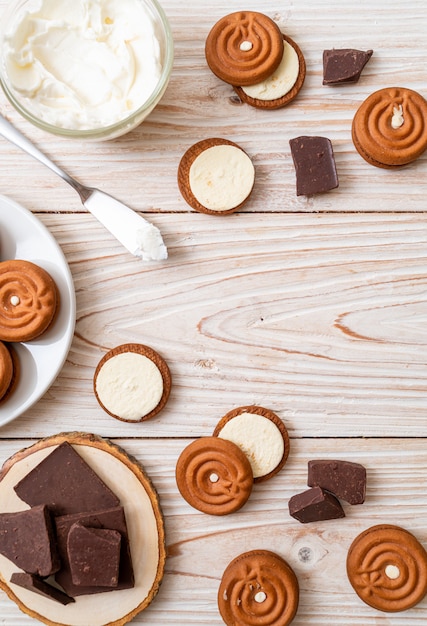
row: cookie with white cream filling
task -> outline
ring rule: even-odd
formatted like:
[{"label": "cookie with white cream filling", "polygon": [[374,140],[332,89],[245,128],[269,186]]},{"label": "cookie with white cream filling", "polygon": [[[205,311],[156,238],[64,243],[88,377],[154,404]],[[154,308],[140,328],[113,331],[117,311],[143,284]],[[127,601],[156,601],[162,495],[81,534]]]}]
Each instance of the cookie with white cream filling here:
[{"label": "cookie with white cream filling", "polygon": [[277,109],[285,106],[295,99],[304,84],[306,73],[306,63],[302,52],[298,45],[289,37],[283,34],[284,46],[283,57],[277,69],[271,75],[261,82],[248,86],[235,86],[234,90],[242,101],[256,108],[265,109]]},{"label": "cookie with white cream filling", "polygon": [[287,430],[282,420],[271,410],[257,406],[243,406],[230,411],[220,420],[215,429],[213,435],[233,442],[246,454],[251,464],[254,478],[254,482],[262,482],[277,474],[286,462],[289,454],[289,438]]},{"label": "cookie with white cream filling", "polygon": [[110,415],[120,420],[128,422],[139,422],[149,419],[161,411],[169,398],[171,387],[171,376],[169,368],[166,362],[156,351],[149,347],[141,344],[124,344],[109,351],[100,361],[95,371],[94,378],[94,393],[101,407]]},{"label": "cookie with white cream filling", "polygon": [[215,215],[224,215],[232,213],[239,209],[248,199],[252,191],[255,179],[255,168],[250,158],[242,148],[233,142],[222,138],[209,138],[200,141],[190,147],[183,156],[178,167],[178,185],[181,193],[186,202],[194,209],[200,212]]}]

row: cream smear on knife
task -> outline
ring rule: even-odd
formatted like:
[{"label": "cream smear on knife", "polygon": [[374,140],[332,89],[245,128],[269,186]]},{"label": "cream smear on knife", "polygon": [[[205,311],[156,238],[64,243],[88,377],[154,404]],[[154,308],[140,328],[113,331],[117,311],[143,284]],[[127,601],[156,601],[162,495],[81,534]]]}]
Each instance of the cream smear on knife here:
[{"label": "cream smear on knife", "polygon": [[147,101],[157,86],[162,70],[162,50],[153,18],[141,0],[41,0],[38,8],[17,14],[12,30],[6,34],[4,54],[6,71],[11,88],[29,111],[49,124],[75,130],[93,129],[114,124],[130,115]]},{"label": "cream smear on knife", "polygon": [[158,261],[167,259],[168,253],[160,232],[158,228],[141,217],[138,213],[131,211],[115,198],[99,190],[95,190],[83,204],[117,239],[126,248],[135,256],[140,258],[144,261]]}]

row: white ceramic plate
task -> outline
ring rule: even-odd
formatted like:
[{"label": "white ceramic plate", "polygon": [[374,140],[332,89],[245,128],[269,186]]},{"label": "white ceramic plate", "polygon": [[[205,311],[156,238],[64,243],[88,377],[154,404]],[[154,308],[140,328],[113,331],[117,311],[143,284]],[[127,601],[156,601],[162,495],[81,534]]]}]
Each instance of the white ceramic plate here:
[{"label": "white ceramic plate", "polygon": [[20,363],[20,375],[18,384],[12,395],[0,405],[0,426],[19,416],[40,399],[52,384],[62,368],[69,351],[74,332],[76,311],[74,285],[68,265],[63,253],[56,240],[41,222],[29,211],[8,198],[0,195],[0,260],[17,259],[24,259],[40,265],[52,276],[60,292],[60,309],[54,324],[38,339],[25,343],[14,344]]}]

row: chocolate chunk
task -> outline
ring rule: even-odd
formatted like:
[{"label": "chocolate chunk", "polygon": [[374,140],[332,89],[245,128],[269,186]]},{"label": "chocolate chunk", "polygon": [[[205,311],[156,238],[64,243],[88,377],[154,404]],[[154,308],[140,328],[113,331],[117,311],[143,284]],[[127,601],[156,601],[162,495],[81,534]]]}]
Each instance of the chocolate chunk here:
[{"label": "chocolate chunk", "polygon": [[314,487],[310,489],[291,497],[288,504],[290,515],[302,523],[306,523],[316,521],[321,521],[345,517],[345,514],[338,499],[335,496],[319,487]]},{"label": "chocolate chunk", "polygon": [[291,152],[296,172],[296,180],[297,196],[304,195],[310,195],[325,192],[338,187],[338,180],[332,144],[328,138],[316,136],[301,136],[290,140]]},{"label": "chocolate chunk", "polygon": [[57,516],[112,508],[119,505],[119,499],[105,484],[69,443],[65,442],[56,448],[14,487],[15,491],[20,498],[31,506],[42,504],[48,505],[52,513]]},{"label": "chocolate chunk", "polygon": [[121,540],[121,534],[115,530],[92,528],[86,527],[79,523],[75,523],[70,528],[67,541],[67,550],[73,584],[78,586],[117,587],[118,583]]},{"label": "chocolate chunk", "polygon": [[28,510],[17,512],[0,514],[0,553],[26,572],[46,577],[59,570],[60,563],[56,548],[53,529],[48,507],[40,505]]},{"label": "chocolate chunk", "polygon": [[362,465],[357,463],[339,460],[313,460],[308,462],[308,484],[310,487],[319,486],[331,492],[336,496],[344,500],[353,505],[363,503],[365,499],[366,489],[366,469]]},{"label": "chocolate chunk", "polygon": [[363,51],[352,49],[332,49],[323,51],[323,85],[331,85],[345,83],[354,83],[358,81],[362,71],[373,54],[373,50]]},{"label": "chocolate chunk", "polygon": [[55,520],[58,549],[62,565],[60,571],[55,575],[55,579],[68,594],[73,597],[86,594],[93,594],[113,590],[113,587],[102,587],[93,585],[84,587],[73,584],[71,568],[68,556],[67,543],[68,535],[73,524],[79,523],[86,527],[115,530],[121,534],[121,544],[118,586],[114,589],[125,589],[134,587],[134,576],[129,544],[127,526],[123,507],[117,507],[109,510],[58,517]]},{"label": "chocolate chunk", "polygon": [[25,573],[13,573],[11,577],[10,582],[15,584],[23,588],[65,605],[66,605],[76,601],[62,591],[43,580],[41,578],[31,574]]}]

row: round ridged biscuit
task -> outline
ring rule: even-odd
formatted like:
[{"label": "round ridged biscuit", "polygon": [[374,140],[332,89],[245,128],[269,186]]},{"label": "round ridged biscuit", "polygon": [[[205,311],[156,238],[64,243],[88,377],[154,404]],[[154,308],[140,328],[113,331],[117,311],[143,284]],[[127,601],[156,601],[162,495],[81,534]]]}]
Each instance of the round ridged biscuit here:
[{"label": "round ridged biscuit", "polygon": [[398,87],[392,87],[379,90],[371,94],[360,106],[356,112],[352,125],[352,137],[354,145],[361,156],[372,165],[384,168],[396,168],[409,164],[418,158],[427,149],[427,101],[418,93],[410,89]]},{"label": "round ridged biscuit", "polygon": [[[296,54],[298,59],[298,74],[295,81],[287,92],[274,99],[264,99],[253,97],[247,93],[241,86],[234,86],[234,89],[242,102],[259,109],[273,110],[281,108],[293,101],[299,93],[304,83],[306,75],[306,66],[305,59],[301,50],[297,44],[288,36],[283,34],[283,40],[292,47]],[[270,81],[273,82],[275,78],[275,74],[282,66],[282,61],[274,73],[267,77],[266,82]],[[286,45],[285,43],[284,56],[286,53]]]},{"label": "round ridged biscuit", "polygon": [[292,568],[282,557],[268,550],[252,550],[237,557],[228,565],[223,574],[218,592],[218,608],[226,626],[288,626],[294,618],[298,609],[299,597],[299,587],[298,580]]},{"label": "round ridged biscuit", "polygon": [[4,399],[7,394],[12,382],[14,370],[14,366],[10,352],[4,343],[0,341],[0,401]]},{"label": "round ridged biscuit", "polygon": [[37,338],[47,330],[55,318],[58,306],[58,291],[54,281],[48,272],[36,264],[25,260],[8,260],[0,263],[0,340],[11,342],[26,342]]},{"label": "round ridged biscuit", "polygon": [[288,432],[282,420],[271,410],[255,405],[236,407],[220,419],[213,433],[214,436],[229,440],[238,445],[248,458],[251,464],[255,482],[263,482],[275,475],[283,468],[289,455],[290,443]]},{"label": "round ridged biscuit", "polygon": [[224,81],[232,85],[250,85],[255,84],[263,80],[273,73],[280,63],[283,53],[283,39],[280,29],[272,19],[261,13],[253,11],[238,11],[225,16],[218,21],[212,28],[207,37],[205,47],[205,54],[208,65],[214,74]]},{"label": "round ridged biscuit", "polygon": [[12,376],[9,385],[3,395],[2,395],[0,391],[0,403],[5,402],[14,392],[17,386],[20,379],[20,373],[21,369],[19,360],[18,355],[12,344],[7,344],[6,347],[9,353],[11,358],[13,371],[12,372]]},{"label": "round ridged biscuit", "polygon": [[179,491],[185,500],[194,508],[204,513],[221,516],[232,513],[240,509],[247,501],[252,490],[253,478],[251,466],[246,456],[236,445],[231,442],[213,437],[203,437],[194,441],[183,450],[178,459],[176,467],[176,480]]},{"label": "round ridged biscuit", "polygon": [[[232,141],[221,138],[208,138],[191,145],[181,158],[178,169],[178,186],[185,201],[194,209],[202,213],[213,215],[227,215],[235,212],[246,202],[252,192],[255,176],[255,171],[251,159],[241,147]],[[210,149],[228,147],[238,159],[229,159],[224,169],[224,160],[207,166],[201,166],[202,171],[206,167],[203,173],[210,178],[205,185],[211,198],[219,198],[222,204],[220,208],[212,208],[201,202],[202,198],[196,196],[191,184],[193,168],[198,158],[207,154]],[[242,162],[250,178],[242,181],[236,174],[236,169],[232,169],[235,162],[237,168]],[[225,205],[228,199],[227,195],[231,190],[235,199],[231,206]]]},{"label": "round ridged biscuit", "polygon": [[397,526],[384,524],[369,528],[356,537],[349,549],[347,559],[347,574],[350,582],[356,593],[365,603],[374,608],[386,612],[397,612],[406,610],[416,605],[423,599],[427,592],[427,553],[418,540],[408,531]]},{"label": "round ridged biscuit", "polygon": [[147,420],[159,413],[167,403],[171,391],[172,379],[168,365],[161,355],[149,346],[137,343],[127,343],[113,348],[104,355],[96,367],[93,379],[93,389],[99,404],[109,415],[124,422],[139,422]]}]

